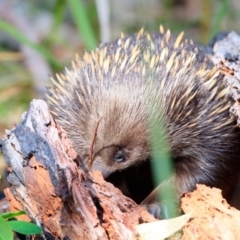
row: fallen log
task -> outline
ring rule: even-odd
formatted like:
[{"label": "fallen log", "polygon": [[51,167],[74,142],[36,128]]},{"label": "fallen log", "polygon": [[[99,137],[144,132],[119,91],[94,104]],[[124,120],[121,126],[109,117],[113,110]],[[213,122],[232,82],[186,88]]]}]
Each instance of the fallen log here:
[{"label": "fallen log", "polygon": [[11,185],[10,191],[5,189],[6,198],[10,201],[10,210],[19,210],[20,206],[24,209],[32,220],[42,227],[45,237],[54,239],[133,239],[136,234],[135,226],[142,223],[156,220],[150,214],[142,209],[133,201],[125,196],[110,183],[105,182],[100,172],[90,172],[89,174],[82,169],[77,154],[73,148],[64,131],[54,120],[49,111],[46,103],[42,100],[33,100],[27,113],[24,114],[22,122],[11,130],[6,132],[6,136],[1,142],[1,147],[6,161],[8,165],[8,180]]}]

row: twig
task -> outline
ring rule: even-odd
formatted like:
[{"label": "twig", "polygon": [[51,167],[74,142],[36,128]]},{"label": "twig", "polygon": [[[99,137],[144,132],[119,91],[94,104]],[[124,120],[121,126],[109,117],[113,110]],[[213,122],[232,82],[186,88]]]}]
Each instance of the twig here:
[{"label": "twig", "polygon": [[90,147],[89,160],[89,164],[90,168],[92,167],[93,159],[93,148],[95,140],[96,140],[97,132],[100,122],[102,119],[103,118],[100,118],[97,123],[94,133],[93,139]]}]

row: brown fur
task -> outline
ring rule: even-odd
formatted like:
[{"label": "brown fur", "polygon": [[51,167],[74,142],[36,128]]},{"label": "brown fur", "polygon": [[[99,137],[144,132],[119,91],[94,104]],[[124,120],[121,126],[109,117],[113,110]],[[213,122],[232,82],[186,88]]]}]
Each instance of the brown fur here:
[{"label": "brown fur", "polygon": [[[85,54],[83,61],[78,59],[73,64],[73,68],[53,81],[55,86],[49,89],[48,95],[50,107],[57,120],[66,131],[83,162],[88,167],[91,146],[97,123],[101,119],[97,131],[96,138],[92,147],[93,161],[92,168],[101,171],[106,179],[108,176],[111,180],[112,173],[117,172],[115,182],[122,176],[126,181],[118,183],[127,192],[140,184],[143,192],[147,194],[151,191],[148,185],[143,189],[147,183],[152,184],[150,167],[141,167],[141,163],[149,164],[151,157],[151,149],[149,137],[149,129],[153,126],[149,119],[149,114],[156,114],[165,121],[167,145],[174,162],[175,171],[171,179],[179,196],[194,189],[196,183],[201,183],[222,188],[226,196],[230,188],[229,184],[236,175],[239,169],[240,143],[239,133],[234,118],[230,116],[229,111],[231,101],[228,95],[228,90],[223,83],[223,77],[210,60],[188,40],[182,40],[181,34],[178,38],[170,36],[170,32],[164,33],[161,28],[161,33],[150,35],[142,31],[135,35],[121,38],[115,42],[104,44],[94,51]],[[136,198],[139,203],[143,200],[144,196]],[[129,183],[134,186],[131,188],[124,186]],[[156,202],[155,195],[150,201]],[[141,170],[133,169],[139,165]],[[124,169],[131,169],[125,174]],[[135,180],[140,176],[139,180]]]}]

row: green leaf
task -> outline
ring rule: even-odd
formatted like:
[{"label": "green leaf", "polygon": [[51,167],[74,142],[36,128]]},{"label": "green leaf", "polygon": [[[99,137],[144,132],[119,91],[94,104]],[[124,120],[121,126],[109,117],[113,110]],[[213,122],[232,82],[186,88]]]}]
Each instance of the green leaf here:
[{"label": "green leaf", "polygon": [[42,229],[38,226],[35,224],[23,221],[8,221],[8,225],[10,226],[13,231],[26,235],[42,234]]},{"label": "green leaf", "polygon": [[10,218],[14,218],[18,216],[20,216],[26,214],[24,211],[19,211],[15,212],[10,212],[2,213],[0,216],[5,219],[5,220]]},{"label": "green leaf", "polygon": [[13,240],[13,233],[7,222],[0,216],[0,240]]}]

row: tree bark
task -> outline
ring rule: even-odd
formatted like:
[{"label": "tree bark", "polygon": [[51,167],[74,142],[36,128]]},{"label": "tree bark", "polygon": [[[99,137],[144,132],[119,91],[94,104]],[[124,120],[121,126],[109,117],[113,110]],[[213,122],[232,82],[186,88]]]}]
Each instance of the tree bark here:
[{"label": "tree bark", "polygon": [[154,218],[130,199],[126,197],[117,189],[112,184],[105,182],[100,172],[93,172],[87,173],[80,168],[78,156],[67,137],[63,129],[55,122],[50,114],[46,103],[42,100],[33,100],[28,111],[23,117],[22,122],[10,131],[6,131],[6,137],[2,140],[0,144],[8,166],[8,180],[11,184],[11,188],[5,191],[6,196],[10,203],[10,210],[16,210],[20,208],[25,210],[30,218],[42,227],[45,237],[52,239],[133,239],[136,234],[134,226],[144,222],[154,221]]}]

